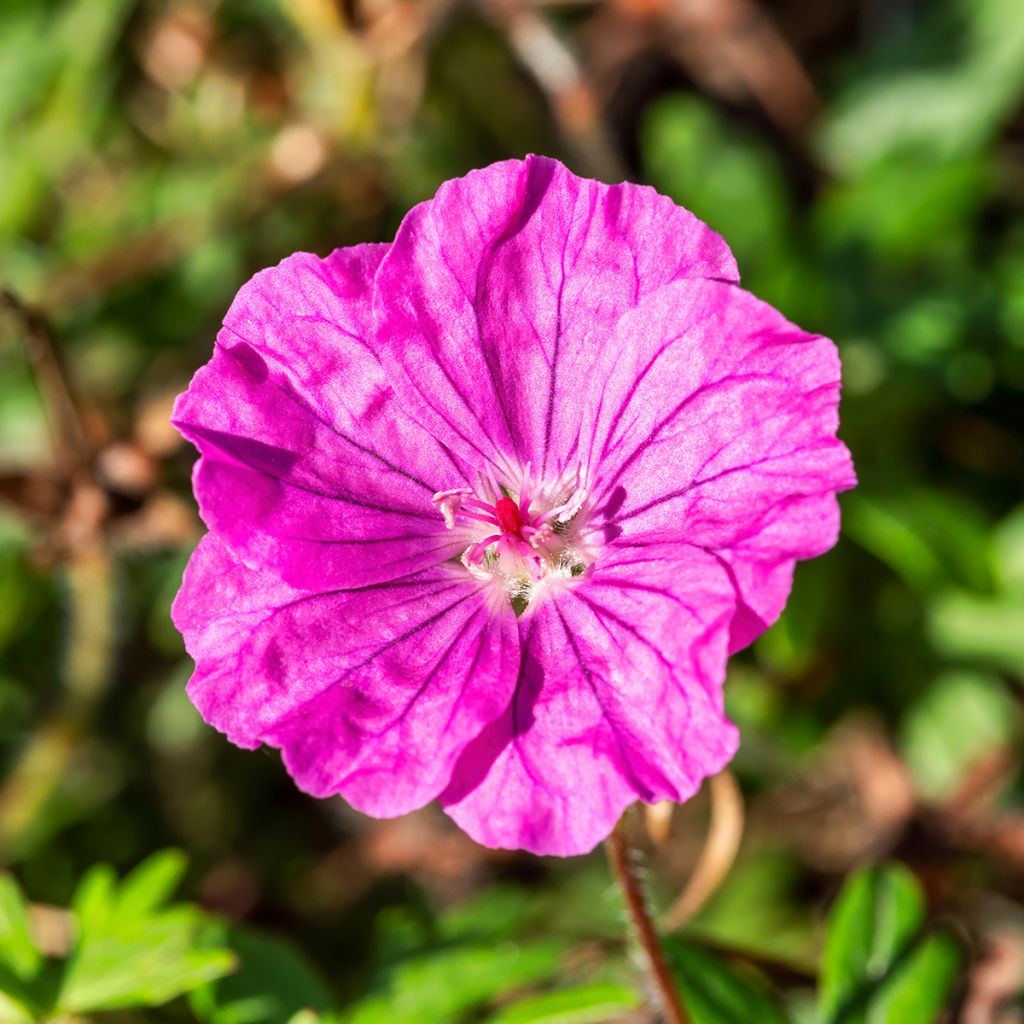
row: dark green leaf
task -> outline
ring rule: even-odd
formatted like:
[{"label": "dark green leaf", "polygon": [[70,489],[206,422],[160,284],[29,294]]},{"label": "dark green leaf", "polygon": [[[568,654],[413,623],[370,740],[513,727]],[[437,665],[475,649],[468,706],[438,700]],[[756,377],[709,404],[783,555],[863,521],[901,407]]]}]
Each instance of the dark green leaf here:
[{"label": "dark green leaf", "polygon": [[678,981],[684,1004],[694,1024],[750,1024],[755,1021],[759,1024],[785,1024],[785,1015],[781,1009],[754,979],[744,977],[711,953],[681,939],[672,938],[665,941],[665,948],[674,974]]},{"label": "dark green leaf", "polygon": [[[933,1024],[957,969],[957,950],[943,936],[922,941],[921,934],[925,912],[924,901],[918,883],[910,871],[901,865],[892,864],[859,872],[847,882],[830,915],[820,986],[820,1007],[823,1024]],[[925,997],[925,989],[938,995]]]},{"label": "dark green leaf", "polygon": [[229,948],[237,956],[238,970],[231,975],[205,985],[190,995],[190,1003],[197,1018],[209,1024],[284,1024],[302,1010],[325,1011],[332,1005],[331,995],[321,977],[294,946],[282,937],[248,928],[217,925],[205,933],[204,938],[213,944]]}]

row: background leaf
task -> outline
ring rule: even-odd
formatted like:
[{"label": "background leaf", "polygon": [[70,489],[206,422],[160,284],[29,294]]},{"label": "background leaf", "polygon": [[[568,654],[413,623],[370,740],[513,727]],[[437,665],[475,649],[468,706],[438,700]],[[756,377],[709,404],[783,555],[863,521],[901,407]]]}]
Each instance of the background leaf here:
[{"label": "background leaf", "polygon": [[216,947],[230,949],[237,959],[237,970],[230,975],[204,985],[190,995],[190,1004],[198,1020],[212,1024],[285,1024],[302,1011],[325,1011],[333,1005],[333,999],[323,980],[293,945],[281,937],[247,928],[218,925],[204,929],[204,941]]},{"label": "background leaf", "polygon": [[642,1002],[636,992],[624,986],[607,983],[602,983],[572,988],[560,989],[517,1002],[503,1009],[488,1019],[488,1024],[600,1024],[636,1008]]},{"label": "background leaf", "polygon": [[391,1024],[396,1020],[416,1024],[441,1024],[459,1019],[466,1011],[510,994],[517,989],[551,978],[558,970],[559,943],[547,941],[520,944],[512,942],[463,946],[412,957],[389,970],[376,987],[377,991],[354,1006],[344,1019],[347,1024]]},{"label": "background leaf", "polygon": [[0,874],[0,963],[16,977],[27,980],[34,976],[40,967],[42,958],[36,947],[31,934],[27,909],[21,890],[11,875]]},{"label": "background leaf", "polygon": [[956,947],[947,936],[921,936],[924,923],[924,900],[915,877],[903,866],[891,864],[859,872],[846,883],[830,914],[820,985],[820,1013],[825,1024],[934,1024],[955,977],[960,957]]},{"label": "background leaf", "polygon": [[679,939],[666,940],[665,948],[679,985],[685,1007],[694,1024],[746,1024],[755,1020],[767,1024],[785,1024],[785,1016],[782,1010],[755,980],[746,978],[708,951]]},{"label": "background leaf", "polygon": [[177,854],[159,855],[139,867],[119,888],[112,870],[104,865],[93,868],[80,883],[71,905],[78,933],[62,974],[55,1005],[56,1012],[83,1013],[139,1006],[157,1006],[206,982],[225,975],[235,967],[235,957],[227,948],[201,946],[197,938],[204,919],[199,911],[186,905],[162,906],[183,867]]}]

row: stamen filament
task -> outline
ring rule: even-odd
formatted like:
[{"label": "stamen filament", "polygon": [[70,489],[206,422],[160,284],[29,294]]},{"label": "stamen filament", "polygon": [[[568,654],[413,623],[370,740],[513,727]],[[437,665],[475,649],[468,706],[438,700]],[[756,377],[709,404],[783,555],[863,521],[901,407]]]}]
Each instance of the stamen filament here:
[{"label": "stamen filament", "polygon": [[461,514],[465,517],[477,521],[486,523],[490,525],[499,526],[501,525],[495,516],[489,516],[469,511],[461,511]]}]

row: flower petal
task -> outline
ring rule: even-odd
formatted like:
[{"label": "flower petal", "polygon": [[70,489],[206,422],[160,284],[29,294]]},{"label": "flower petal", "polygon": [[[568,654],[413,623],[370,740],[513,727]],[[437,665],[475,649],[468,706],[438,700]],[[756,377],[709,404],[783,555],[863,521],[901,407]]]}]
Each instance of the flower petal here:
[{"label": "flower petal", "polygon": [[576,443],[589,370],[620,316],[653,290],[673,280],[690,277],[736,279],[735,263],[724,241],[698,219],[648,187],[629,184],[609,185],[576,177],[554,160],[531,157],[494,165],[443,185],[435,197],[408,213],[381,268],[374,293],[377,333],[393,384],[414,415],[446,445],[479,463],[501,456],[552,474],[577,462]]},{"label": "flower petal", "polygon": [[464,471],[452,457],[399,409],[378,362],[365,340],[372,272],[386,247],[365,246],[336,252],[325,261],[303,253],[259,274],[241,290],[227,317],[211,362],[198,372],[175,406],[174,423],[201,452],[194,483],[204,521],[249,564],[275,572],[292,585],[311,587],[350,587],[390,579],[456,555],[459,540],[446,531],[430,500],[435,491],[464,483]]},{"label": "flower petal", "polygon": [[737,732],[723,715],[722,691],[729,626],[735,607],[734,591],[721,564],[712,555],[679,545],[651,546],[638,550],[610,552],[584,579],[577,580],[519,620],[523,646],[515,692],[507,711],[466,748],[440,801],[462,829],[483,844],[560,855],[584,854],[608,835],[624,808],[635,801],[685,800],[695,792],[704,777],[720,771],[737,747]]},{"label": "flower petal", "polygon": [[427,803],[445,787],[458,753],[508,704],[519,658],[515,619],[510,609],[491,610],[485,592],[448,565],[368,589],[327,592],[299,591],[271,575],[250,570],[215,536],[207,534],[192,557],[171,614],[197,664],[188,693],[204,718],[239,746],[253,748],[263,743],[282,749],[286,766],[301,789],[319,797],[340,793],[357,808],[377,816],[396,816]]},{"label": "flower petal", "polygon": [[592,467],[597,522],[604,517],[606,536],[631,541],[650,536],[656,544],[672,537],[716,553],[731,569],[742,600],[733,649],[744,645],[777,618],[786,599],[794,559],[814,557],[833,545],[839,528],[835,493],[856,483],[848,451],[835,435],[838,423],[839,359],[830,340],[802,332],[769,306],[732,284],[692,281],[668,285],[621,319],[616,349],[623,354],[595,371],[605,390],[582,434],[592,440],[587,460]]},{"label": "flower petal", "polygon": [[739,601],[737,613],[731,628],[730,653],[734,653],[751,643],[779,618],[790,594],[796,560],[827,551],[836,543],[839,531],[839,504],[833,495],[823,495],[780,503],[772,515],[763,520],[759,531],[734,545],[714,552],[730,572]]}]

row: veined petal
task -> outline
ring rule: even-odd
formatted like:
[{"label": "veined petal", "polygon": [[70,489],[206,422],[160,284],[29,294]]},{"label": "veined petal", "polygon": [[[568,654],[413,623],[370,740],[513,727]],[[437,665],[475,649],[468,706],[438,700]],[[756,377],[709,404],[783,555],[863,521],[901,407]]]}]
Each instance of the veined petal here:
[{"label": "veined petal", "polygon": [[813,495],[805,498],[779,503],[772,515],[764,520],[759,531],[732,546],[713,551],[731,573],[739,601],[737,612],[731,628],[730,654],[748,645],[777,620],[785,606],[792,586],[795,562],[826,551],[835,544],[839,533],[839,505],[834,495]]},{"label": "veined petal", "polygon": [[722,769],[737,748],[737,732],[723,715],[721,686],[735,598],[727,573],[712,555],[680,545],[649,546],[642,550],[612,552],[587,575],[520,620],[522,655],[514,694],[506,711],[466,748],[440,801],[461,828],[486,845],[562,855],[585,853],[608,835],[624,808],[635,801],[685,800],[695,792],[703,778]]},{"label": "veined petal", "polygon": [[455,760],[468,742],[508,704],[518,665],[518,639],[512,610],[495,611],[479,587],[446,565],[371,588],[317,593],[295,589],[271,574],[251,571],[217,538],[208,534],[194,553],[171,613],[197,666],[188,693],[204,718],[239,746],[250,748],[263,744],[281,748],[287,768],[301,789],[319,797],[340,794],[356,807],[375,816],[396,816],[427,803],[447,785]]},{"label": "veined petal", "polygon": [[734,260],[723,240],[699,220],[650,188],[626,183],[612,186],[576,177],[554,160],[533,157],[494,165],[443,185],[435,197],[408,213],[379,272],[375,294],[377,334],[392,383],[412,413],[440,440],[465,458],[486,462],[499,455],[532,465],[539,474],[555,473],[579,460],[576,448],[582,408],[588,398],[589,372],[619,317],[652,291],[673,280],[691,277],[737,279]]},{"label": "veined petal", "polygon": [[674,283],[658,292],[619,322],[618,361],[607,360],[597,373],[605,388],[582,432],[590,442],[587,461],[592,468],[596,514],[612,543],[677,540],[715,552],[731,569],[741,601],[733,649],[746,644],[778,617],[787,596],[794,559],[814,557],[834,545],[839,526],[835,494],[855,484],[848,451],[837,437],[840,360],[830,340],[801,331],[766,304],[736,286],[715,281]]},{"label": "veined petal", "polygon": [[293,585],[305,587],[352,587],[393,578],[455,556],[459,543],[446,533],[430,501],[435,491],[465,482],[463,468],[448,452],[399,409],[378,362],[365,341],[372,274],[386,246],[367,246],[336,252],[325,261],[302,253],[258,275],[240,292],[227,317],[211,362],[199,371],[175,406],[174,424],[201,451],[194,482],[202,516],[209,527],[250,565],[267,569]]}]

